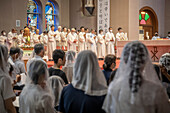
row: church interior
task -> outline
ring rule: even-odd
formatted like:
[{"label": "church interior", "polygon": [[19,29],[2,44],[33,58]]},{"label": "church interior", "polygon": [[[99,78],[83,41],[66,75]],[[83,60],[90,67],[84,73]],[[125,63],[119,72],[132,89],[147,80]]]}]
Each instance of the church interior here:
[{"label": "church interior", "polygon": [[0,0],[0,91],[0,108],[3,113],[124,113],[125,111],[128,113],[170,113],[170,0]]}]

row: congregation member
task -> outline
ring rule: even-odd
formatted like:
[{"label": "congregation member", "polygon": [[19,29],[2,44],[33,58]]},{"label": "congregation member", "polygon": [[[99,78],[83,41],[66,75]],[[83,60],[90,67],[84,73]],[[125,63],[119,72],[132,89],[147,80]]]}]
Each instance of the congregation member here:
[{"label": "congregation member", "polygon": [[64,50],[66,50],[67,44],[67,37],[68,33],[67,32],[67,28],[65,27],[63,27],[63,31],[61,33],[61,44]]},{"label": "congregation member", "polygon": [[16,47],[11,47],[10,49],[8,61],[8,64],[12,66],[13,67],[12,76],[11,76],[13,81],[15,81],[17,76],[16,71],[16,67],[15,62],[18,58],[20,54],[20,48]]},{"label": "congregation member", "polygon": [[24,53],[23,50],[20,49],[20,53],[18,58],[15,60],[16,74],[19,75],[24,74],[22,73],[26,74],[25,65],[23,59],[22,61],[23,53]]},{"label": "congregation member", "polygon": [[34,45],[35,45],[41,42],[40,41],[39,29],[35,29],[37,30],[34,32],[37,32],[33,35],[33,39]]},{"label": "congregation member", "polygon": [[62,67],[62,71],[65,72],[66,75],[69,83],[73,82],[72,81],[73,71],[73,66],[75,61],[76,53],[75,51],[68,51],[66,54],[66,62],[64,66]]},{"label": "congregation member", "polygon": [[48,33],[48,45],[47,43],[48,56],[49,60],[52,60],[52,53],[56,48],[56,39],[55,41],[56,34],[54,30],[55,28],[53,24],[51,27],[51,29]]},{"label": "congregation member", "polygon": [[76,47],[77,43],[78,39],[77,41],[77,36],[75,32],[76,30],[73,28],[72,28],[70,33],[68,34],[67,39],[67,46],[68,50],[66,51],[72,50],[76,51]]},{"label": "congregation member", "polygon": [[90,33],[88,33],[90,34],[85,36],[87,36],[86,40],[88,41],[87,43],[87,47],[89,51],[90,50],[93,51],[97,56],[97,47],[95,39],[96,40],[95,30],[93,28]]},{"label": "congregation member", "polygon": [[51,76],[58,76],[62,78],[66,85],[67,83],[68,85],[68,81],[66,75],[60,68],[60,67],[65,65],[65,57],[66,59],[65,54],[63,50],[59,50],[57,49],[53,51],[53,54],[54,66],[53,66],[48,69],[50,77]]},{"label": "congregation member", "polygon": [[2,32],[1,30],[0,40],[0,44],[5,45],[6,45],[6,43],[7,39],[5,30],[3,30]]},{"label": "congregation member", "polygon": [[83,26],[80,28],[80,32],[78,36],[78,48],[79,50],[78,51],[80,52],[84,50],[85,50],[85,42],[86,44],[85,35],[85,28]]},{"label": "congregation member", "polygon": [[170,110],[170,104],[168,101],[168,97],[162,85],[157,76],[154,68],[152,63],[147,49],[145,45],[138,41],[134,41],[129,43],[124,47],[119,67],[116,73],[114,80],[110,83],[108,92],[105,101],[103,105],[103,109],[108,113],[124,113],[126,110],[126,113],[168,113]]},{"label": "congregation member", "polygon": [[107,88],[106,81],[102,72],[99,66],[97,57],[96,56],[94,52],[87,50],[86,50],[79,53],[75,62],[73,70],[73,78],[72,83],[65,87],[64,88],[61,94],[61,96],[58,110],[61,111],[58,113],[105,113],[102,109],[103,102],[107,92]]},{"label": "congregation member", "polygon": [[97,55],[99,59],[103,59],[105,56],[105,37],[103,33],[103,32],[102,28],[100,31],[99,29],[99,33],[97,37]]},{"label": "congregation member", "polygon": [[103,69],[103,73],[104,73],[107,83],[108,85],[109,83],[110,76],[113,70],[116,66],[116,56],[115,56],[112,54],[108,54],[104,59]]},{"label": "congregation member", "polygon": [[51,76],[50,78],[49,76],[47,83],[48,81],[49,86],[52,90],[52,92],[54,96],[55,99],[54,104],[55,109],[58,111],[59,102],[61,94],[62,91],[65,84],[62,78],[58,76]]},{"label": "congregation member", "polygon": [[1,44],[0,45],[0,112],[3,113],[16,113],[15,106],[14,108],[13,101],[15,101],[15,95],[13,91],[12,85],[8,71],[7,65],[8,55],[8,50],[6,46]]},{"label": "congregation member", "polygon": [[168,32],[168,36],[165,38],[170,39],[170,32]]},{"label": "congregation member", "polygon": [[170,53],[166,53],[162,55],[159,61],[161,74],[160,75],[160,79],[163,84],[165,87],[167,91],[167,93],[170,99]]},{"label": "congregation member", "polygon": [[56,43],[56,47],[59,47],[61,50],[61,33],[62,27],[60,26],[58,26],[58,30],[55,32],[56,36],[55,37]]},{"label": "congregation member", "polygon": [[27,69],[27,72],[29,70],[29,66],[31,63],[37,61],[35,60],[40,60],[46,64],[46,63],[43,59],[45,53],[44,46],[43,44],[36,44],[34,47],[34,51],[32,52],[35,52],[35,56],[33,58],[29,59],[26,65]]},{"label": "congregation member", "polygon": [[156,30],[154,37],[153,35],[152,40],[155,40],[160,39],[160,36],[159,36],[157,31]]},{"label": "congregation member", "polygon": [[48,74],[47,65],[41,60],[36,60],[33,62],[31,62],[28,68],[27,82],[19,97],[19,107],[20,105],[19,112],[22,113],[56,113],[54,107],[54,97],[52,93],[51,88],[49,87],[47,82],[48,78]]},{"label": "congregation member", "polygon": [[115,54],[115,47],[114,49],[115,41],[115,37],[114,36],[112,27],[109,27],[109,30],[106,34],[105,40],[106,42],[106,54]]},{"label": "congregation member", "polygon": [[8,48],[9,50],[12,46],[13,47],[17,46],[17,42],[16,44],[17,38],[17,34],[15,29],[12,29],[8,34],[7,38]]}]

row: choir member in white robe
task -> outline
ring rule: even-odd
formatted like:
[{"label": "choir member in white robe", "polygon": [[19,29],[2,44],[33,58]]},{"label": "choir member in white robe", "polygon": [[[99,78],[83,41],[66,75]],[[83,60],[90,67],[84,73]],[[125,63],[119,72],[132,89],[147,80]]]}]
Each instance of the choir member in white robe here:
[{"label": "choir member in white robe", "polygon": [[88,50],[88,40],[87,39],[89,36],[90,35],[89,30],[88,28],[85,28],[85,36],[84,34],[85,40],[85,50]]},{"label": "choir member in white robe", "polygon": [[4,29],[1,33],[0,40],[0,44],[5,45],[6,45],[6,41],[7,39],[5,30]]},{"label": "choir member in white robe", "polygon": [[40,43],[44,44],[44,46],[47,46],[48,40],[48,33],[49,32],[45,31],[40,35]]},{"label": "choir member in white robe", "polygon": [[120,26],[118,29],[118,33],[116,35],[116,40],[119,41],[127,41],[128,40],[127,35],[127,33],[123,33],[123,30]]},{"label": "choir member in white robe", "polygon": [[67,28],[65,27],[63,27],[63,32],[61,32],[61,44],[64,50],[66,49],[67,43]]},{"label": "choir member in white robe", "polygon": [[115,47],[114,49],[115,42],[115,38],[113,32],[112,27],[109,27],[109,30],[106,34],[106,39],[105,37],[106,45],[106,54],[114,54],[115,56]]},{"label": "choir member in white robe", "polygon": [[17,34],[15,29],[11,29],[13,30],[9,32],[8,35],[8,39],[7,40],[8,44],[8,48],[12,48],[10,47],[15,46],[13,47],[17,46]]},{"label": "choir member in white robe", "polygon": [[105,38],[104,40],[105,37],[103,33],[103,30],[99,30],[99,33],[97,37],[97,54],[98,58],[104,58],[105,56]]},{"label": "choir member in white robe", "polygon": [[71,50],[77,51],[76,50],[77,36],[75,32],[76,30],[73,28],[72,28],[70,33],[69,33],[67,37],[68,47],[68,51]]},{"label": "choir member in white robe", "polygon": [[31,46],[34,46],[33,36],[35,33],[35,27],[31,27],[30,32],[30,40]]},{"label": "choir member in white robe", "polygon": [[78,40],[78,51],[80,52],[84,50],[85,50],[85,36],[84,38],[85,33],[84,30],[85,30],[83,26],[80,28],[81,32],[79,33]]},{"label": "choir member in white robe", "polygon": [[94,51],[93,52],[97,55],[96,41],[94,40],[96,39],[95,30],[93,29],[92,29],[90,34],[89,32],[89,36],[88,34],[86,40],[87,38],[87,46],[88,50]]},{"label": "choir member in white robe", "polygon": [[48,56],[49,60],[52,60],[53,59],[52,56],[53,51],[56,49],[56,39],[55,41],[56,34],[54,30],[55,28],[53,24],[51,27],[51,29],[48,34],[48,42],[47,46]]},{"label": "choir member in white robe", "polygon": [[24,30],[22,29],[21,28],[20,33],[18,36],[18,43],[20,46],[25,44],[23,44],[24,40],[23,42],[23,36]]},{"label": "choir member in white robe", "polygon": [[61,33],[62,27],[60,26],[58,26],[58,30],[55,32],[56,34],[55,38],[56,42],[56,46],[60,48],[61,50]]},{"label": "choir member in white robe", "polygon": [[36,29],[36,34],[33,35],[33,37],[34,45],[35,45],[39,43],[40,43],[40,42],[39,38],[40,40],[39,29]]}]

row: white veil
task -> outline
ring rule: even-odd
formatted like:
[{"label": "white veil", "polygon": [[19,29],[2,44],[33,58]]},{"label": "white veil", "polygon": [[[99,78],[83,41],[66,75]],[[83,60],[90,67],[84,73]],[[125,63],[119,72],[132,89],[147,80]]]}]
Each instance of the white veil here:
[{"label": "white veil", "polygon": [[51,76],[50,78],[49,76],[48,83],[49,85],[52,90],[55,97],[55,106],[58,106],[59,105],[59,101],[61,94],[63,88],[65,83],[61,78],[62,77],[56,76]]},{"label": "white veil", "polygon": [[[152,102],[155,101],[151,99],[154,97],[148,99],[147,96],[149,97],[151,96],[146,93],[147,92],[146,90],[151,90],[149,88],[149,87],[141,93],[140,90],[141,92],[140,88],[141,88],[144,82],[144,84],[147,82],[155,84],[155,86],[163,87],[162,86],[162,85],[158,78],[154,68],[147,49],[145,45],[138,41],[134,41],[129,43],[124,47],[119,67],[117,71],[114,79],[109,86],[108,92],[108,96],[107,94],[103,107],[104,108],[106,112],[111,113],[109,112],[115,113],[115,111],[118,105],[120,105],[115,101],[127,100],[130,102],[126,102],[130,104],[129,106],[137,103],[146,104],[154,103]],[[140,98],[134,98],[138,96]],[[145,98],[147,100],[142,100]],[[125,93],[126,91],[126,95]]]},{"label": "white veil", "polygon": [[9,72],[8,67],[8,62],[7,64],[8,56],[8,50],[6,46],[0,44],[0,76],[10,75],[9,74],[9,73],[8,70]]},{"label": "white veil", "polygon": [[46,64],[42,61],[41,60],[37,60],[30,63],[28,73],[26,80],[27,79],[25,86],[20,95],[20,111],[21,113],[25,113],[27,110],[31,112],[35,111],[36,113],[37,111],[42,112],[43,110],[43,113],[54,113],[54,96],[51,89],[48,84],[47,82],[48,78],[48,72]]},{"label": "white veil", "polygon": [[69,82],[73,81],[72,80],[73,72],[73,67],[75,60],[76,56],[76,52],[74,51],[68,51],[66,54],[66,61],[65,66],[62,67],[62,69],[65,73]]},{"label": "white veil", "polygon": [[83,51],[78,54],[76,61],[74,65],[73,72],[73,77],[72,84],[74,88],[85,91],[85,94],[92,96],[99,96],[106,95],[107,91],[107,84],[104,76],[103,73],[99,67],[98,61],[96,56],[94,52],[87,50],[85,51]]}]

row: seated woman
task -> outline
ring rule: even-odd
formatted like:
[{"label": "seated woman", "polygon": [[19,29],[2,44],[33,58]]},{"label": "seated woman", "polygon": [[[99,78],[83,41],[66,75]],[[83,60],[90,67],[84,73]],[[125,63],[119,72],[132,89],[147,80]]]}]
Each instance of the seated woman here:
[{"label": "seated woman", "polygon": [[99,67],[98,61],[96,56],[94,52],[90,51],[83,51],[78,54],[76,61],[74,65],[73,72],[73,78],[72,83],[65,87],[64,88],[62,92],[59,105],[59,109],[60,113],[105,113],[101,108],[103,104],[104,99],[107,92],[107,86],[106,81],[102,72]]},{"label": "seated woman", "polygon": [[66,54],[66,61],[65,66],[62,67],[63,73],[64,71],[66,75],[69,83],[73,82],[72,81],[73,71],[73,67],[75,59],[76,53],[75,51],[68,51]]},{"label": "seated woman", "polygon": [[15,107],[13,106],[13,102],[15,99],[15,95],[12,88],[11,77],[10,79],[9,73],[7,69],[8,52],[8,50],[6,46],[0,44],[0,112],[3,113],[16,113]]},{"label": "seated woman", "polygon": [[165,53],[167,54],[162,55],[160,59],[159,64],[161,65],[160,68],[161,72],[160,77],[160,79],[167,90],[167,92],[170,99],[170,53]]},{"label": "seated woman", "polygon": [[152,63],[147,49],[145,45],[140,42],[136,41],[129,43],[125,46],[121,57],[121,61],[115,77],[114,79],[109,86],[108,94],[107,95],[104,103],[103,108],[106,112],[107,113],[124,113],[126,110],[126,113],[168,113],[170,110],[170,104],[168,101],[168,97],[160,81],[159,80],[155,71]]},{"label": "seated woman", "polygon": [[20,95],[19,101],[20,109],[19,108],[20,113],[55,113],[54,104],[53,100],[54,100],[53,94],[51,92],[49,87],[46,82],[48,78],[48,72],[46,64],[42,61],[40,60],[36,60],[30,63],[27,78],[27,83],[26,83],[24,88]]},{"label": "seated woman", "polygon": [[113,54],[109,54],[105,57],[103,67],[103,70],[104,68],[103,72],[105,76],[107,83],[108,85],[109,81],[110,75],[113,69],[115,68],[116,64],[116,56],[112,55]]},{"label": "seated woman", "polygon": [[61,94],[62,91],[65,83],[64,82],[61,77],[57,76],[51,76],[50,78],[49,76],[48,83],[49,85],[52,90],[53,94],[55,97],[55,101],[54,105],[57,111],[58,109],[59,101]]}]

